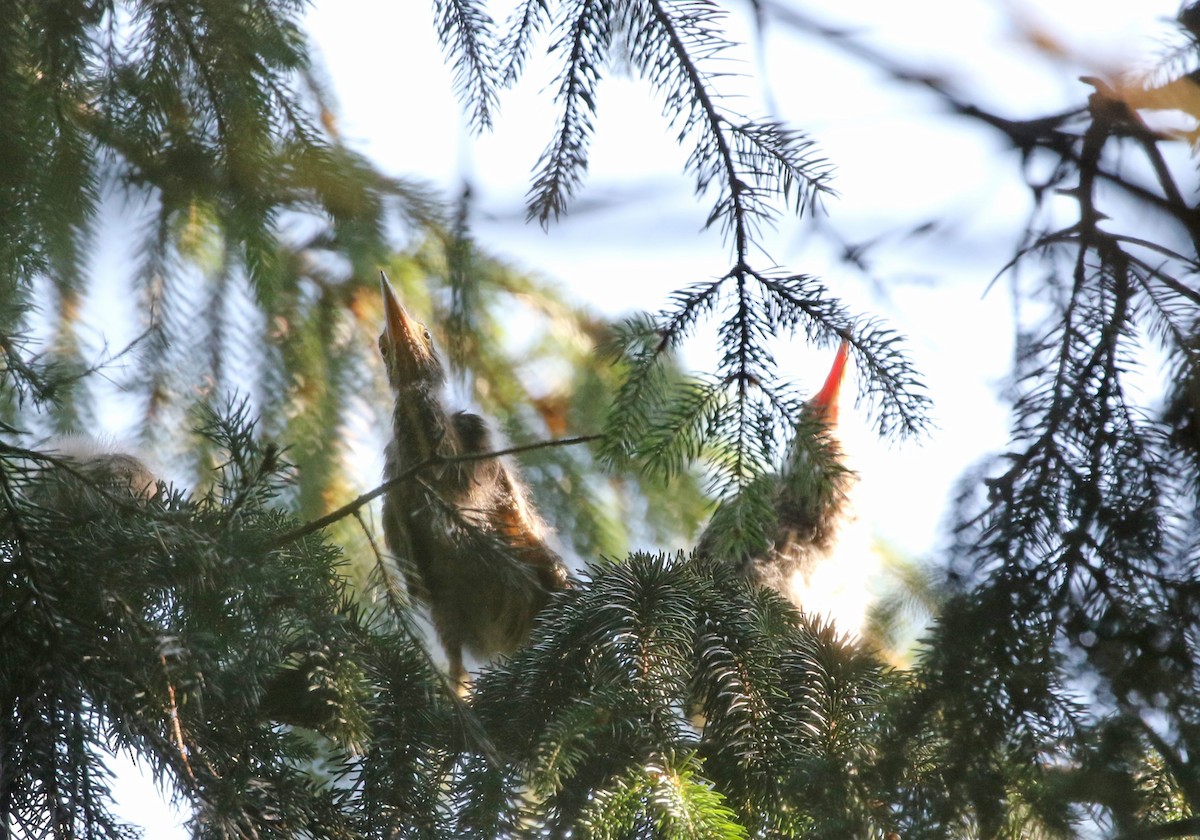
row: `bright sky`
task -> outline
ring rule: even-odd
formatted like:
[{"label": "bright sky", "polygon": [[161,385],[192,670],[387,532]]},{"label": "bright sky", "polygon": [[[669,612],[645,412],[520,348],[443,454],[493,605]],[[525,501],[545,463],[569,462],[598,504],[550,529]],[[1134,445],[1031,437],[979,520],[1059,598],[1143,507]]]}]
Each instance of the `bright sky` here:
[{"label": "bright sky", "polygon": [[[1013,305],[1003,282],[982,294],[1016,242],[1028,205],[1014,158],[994,137],[939,112],[933,100],[888,86],[877,72],[855,65],[819,44],[773,27],[766,41],[767,84],[736,82],[748,96],[747,111],[767,93],[787,123],[811,133],[838,170],[834,185],[842,197],[827,204],[831,223],[855,242],[883,236],[890,245],[877,255],[878,287],[831,260],[827,245],[800,226],[788,225],[768,243],[772,260],[791,271],[818,274],[857,311],[882,317],[910,338],[911,355],[927,380],[939,429],[926,441],[895,446],[876,440],[863,413],[843,405],[843,435],[862,477],[857,501],[862,528],[906,553],[920,555],[935,545],[951,484],[980,456],[1005,445],[1008,418],[996,397],[1010,364]],[[646,86],[627,78],[608,78],[601,87],[599,124],[588,179],[573,216],[546,232],[523,224],[522,195],[552,126],[550,75],[544,67],[502,101],[503,116],[494,133],[477,139],[466,134],[435,39],[428,4],[358,0],[317,0],[308,20],[340,109],[340,131],[389,173],[426,179],[453,195],[467,177],[478,202],[474,229],[487,250],[555,279],[598,309],[611,314],[658,308],[672,289],[725,273],[729,252],[715,235],[700,233],[708,206],[695,202],[681,153]],[[855,4],[818,0],[806,5],[817,18],[844,25],[917,68],[940,73],[963,92],[1018,118],[1082,103],[1088,91],[1076,77],[1120,68],[1153,53],[1178,5],[1172,0],[1057,0],[1041,4],[980,0],[861,0]],[[182,836],[176,817],[133,770],[121,769],[118,799],[149,837]],[[777,354],[786,375],[811,388],[818,387],[831,359],[793,342]],[[1032,48],[1021,27],[1052,37],[1075,60],[1056,60]],[[929,237],[903,243],[898,232],[948,214],[954,224]],[[702,337],[689,350],[689,363],[704,368],[712,356]],[[758,59],[746,52],[744,72],[759,73]]]}]

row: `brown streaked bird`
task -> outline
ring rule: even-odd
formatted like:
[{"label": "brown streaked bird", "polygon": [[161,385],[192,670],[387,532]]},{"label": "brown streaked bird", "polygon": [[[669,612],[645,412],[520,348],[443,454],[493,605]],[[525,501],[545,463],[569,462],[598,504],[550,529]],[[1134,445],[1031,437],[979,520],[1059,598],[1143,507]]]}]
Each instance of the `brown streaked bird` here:
[{"label": "brown streaked bird", "polygon": [[53,438],[45,443],[46,454],[55,456],[55,460],[43,463],[38,480],[30,487],[39,503],[77,521],[82,521],[104,516],[114,502],[135,500],[144,502],[155,498],[159,491],[159,480],[139,457],[125,451],[114,442],[95,438],[85,434],[70,434]]},{"label": "brown streaked bird", "polygon": [[849,355],[849,344],[843,340],[821,390],[804,404],[780,472],[759,479],[771,483],[769,490],[776,516],[775,530],[768,544],[760,551],[736,555],[722,545],[726,540],[714,532],[714,523],[720,519],[719,509],[698,542],[697,553],[731,562],[751,582],[774,589],[804,612],[821,612],[823,604],[811,603],[807,593],[815,570],[833,551],[841,528],[849,513],[849,492],[857,476],[845,466],[843,453],[835,435],[839,395]]},{"label": "brown streaked bird", "polygon": [[393,437],[386,450],[385,479],[392,479],[424,464],[408,479],[401,481],[384,496],[383,523],[387,545],[401,566],[411,595],[429,608],[436,633],[447,654],[450,674],[461,694],[469,684],[463,662],[463,650],[484,661],[512,652],[527,640],[536,614],[546,605],[552,592],[567,587],[567,569],[545,542],[543,525],[530,505],[514,469],[498,458],[447,461],[440,460],[490,452],[494,448],[486,420],[468,412],[449,413],[441,400],[446,377],[427,329],[404,311],[385,275],[380,274],[386,325],[378,341],[394,396]]}]

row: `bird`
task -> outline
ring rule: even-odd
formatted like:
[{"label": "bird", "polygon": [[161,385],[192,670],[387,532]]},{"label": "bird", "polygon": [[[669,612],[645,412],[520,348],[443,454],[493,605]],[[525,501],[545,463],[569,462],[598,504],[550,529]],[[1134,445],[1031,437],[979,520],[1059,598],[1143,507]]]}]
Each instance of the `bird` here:
[{"label": "bird", "polygon": [[839,395],[849,356],[850,344],[843,339],[822,388],[802,406],[780,471],[759,477],[767,486],[753,489],[769,496],[775,515],[774,529],[765,545],[754,551],[738,550],[729,545],[729,535],[723,532],[721,507],[716,512],[697,543],[696,554],[733,565],[751,584],[774,589],[803,613],[821,613],[823,605],[813,596],[812,581],[822,562],[830,558],[850,512],[849,494],[858,476],[845,465],[844,454],[836,435]]},{"label": "bird", "polygon": [[101,517],[111,510],[112,504],[124,501],[145,502],[157,497],[161,482],[142,457],[116,442],[78,433],[54,437],[44,443],[44,454],[50,457],[42,461],[37,480],[30,485],[35,499],[41,504],[79,522]]},{"label": "bird", "polygon": [[448,410],[442,400],[446,376],[428,329],[405,311],[384,273],[380,272],[385,324],[378,343],[393,396],[392,437],[385,450],[385,481],[394,482],[384,495],[382,520],[386,546],[397,561],[412,597],[427,607],[437,636],[447,655],[449,675],[459,695],[466,695],[470,683],[463,661],[464,651],[485,662],[511,653],[527,641],[536,617],[554,593],[568,587],[567,567],[547,543],[546,528],[529,501],[515,468],[498,457],[482,457],[495,449],[487,420],[475,413]]}]

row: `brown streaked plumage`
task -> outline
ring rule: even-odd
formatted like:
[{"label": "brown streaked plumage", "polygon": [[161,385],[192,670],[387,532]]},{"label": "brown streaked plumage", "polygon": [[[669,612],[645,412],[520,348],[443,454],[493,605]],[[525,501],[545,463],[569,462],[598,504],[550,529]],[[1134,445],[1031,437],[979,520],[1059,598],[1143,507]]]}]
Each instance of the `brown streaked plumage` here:
[{"label": "brown streaked plumage", "polygon": [[404,573],[411,595],[429,607],[434,627],[448,656],[450,673],[462,692],[467,684],[462,651],[487,660],[513,651],[527,640],[535,615],[546,605],[551,593],[567,586],[566,570],[560,558],[545,544],[543,524],[529,504],[512,468],[497,458],[438,463],[438,459],[489,452],[494,448],[486,422],[476,414],[447,412],[441,397],[446,378],[427,330],[404,311],[385,277],[380,278],[386,321],[379,343],[394,396],[393,437],[386,450],[385,478],[390,479],[426,462],[432,462],[384,496],[383,521],[386,541]]},{"label": "brown streaked plumage", "polygon": [[848,494],[857,476],[843,464],[843,454],[835,435],[840,389],[849,355],[849,344],[843,340],[822,389],[804,405],[781,472],[763,478],[772,483],[771,493],[776,515],[776,527],[770,543],[763,551],[749,555],[721,557],[721,550],[710,525],[701,536],[696,552],[732,563],[751,582],[774,589],[804,612],[820,611],[821,604],[804,603],[804,594],[818,564],[829,556],[836,543],[841,526],[848,513]]},{"label": "brown streaked plumage", "polygon": [[115,443],[94,438],[85,434],[72,434],[48,440],[44,451],[55,456],[55,461],[44,463],[38,480],[29,486],[37,502],[75,520],[82,521],[105,515],[112,503],[132,500],[147,501],[157,497],[159,490],[158,479],[138,457],[120,449]]}]

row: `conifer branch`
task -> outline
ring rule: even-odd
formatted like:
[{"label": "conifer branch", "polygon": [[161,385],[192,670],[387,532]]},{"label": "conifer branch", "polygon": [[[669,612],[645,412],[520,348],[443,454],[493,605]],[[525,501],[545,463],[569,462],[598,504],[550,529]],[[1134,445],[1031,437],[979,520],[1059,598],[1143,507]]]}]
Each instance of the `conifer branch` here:
[{"label": "conifer branch", "polygon": [[509,18],[499,52],[505,60],[500,79],[501,86],[510,87],[515,83],[522,73],[534,39],[550,14],[549,0],[521,0]]},{"label": "conifer branch", "polygon": [[438,36],[443,48],[449,52],[454,62],[454,82],[456,93],[471,104],[470,117],[472,126],[478,130],[489,129],[492,125],[492,115],[497,105],[497,84],[491,19],[480,0],[435,0]]},{"label": "conifer branch", "polygon": [[587,149],[593,131],[592,120],[596,112],[596,87],[599,80],[599,69],[612,38],[609,6],[602,0],[573,0],[573,14],[568,32],[554,47],[566,52],[564,66],[558,79],[559,87],[556,97],[561,106],[554,137],[538,162],[534,179],[527,197],[529,219],[537,219],[544,228],[565,211],[569,200],[581,182],[587,163]]},{"label": "conifer branch", "polygon": [[[745,203],[753,188],[742,180],[733,150],[723,130],[726,122],[718,109],[704,77],[692,58],[678,26],[662,0],[646,0],[651,11],[654,28],[665,43],[669,64],[678,76],[672,82],[676,119],[683,118],[685,129],[699,127],[701,136],[688,162],[697,174],[697,190],[702,193],[707,190],[709,179],[715,176],[719,181],[722,195],[706,222],[710,225],[720,217],[727,232],[732,233],[736,262],[741,263],[748,259],[750,244],[749,220],[753,209]],[[694,26],[693,35],[705,46],[710,34],[704,29],[712,13],[709,8],[696,4],[686,11],[684,21]],[[656,41],[647,33],[640,33],[642,52],[642,72],[659,73],[663,71],[650,68],[650,59],[663,54],[649,46]]]}]

